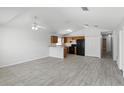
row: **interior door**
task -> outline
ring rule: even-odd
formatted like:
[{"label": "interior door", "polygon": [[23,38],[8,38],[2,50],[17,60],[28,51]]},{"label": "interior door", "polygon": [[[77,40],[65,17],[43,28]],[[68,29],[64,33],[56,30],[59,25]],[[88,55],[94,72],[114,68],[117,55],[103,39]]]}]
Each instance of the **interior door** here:
[{"label": "interior door", "polygon": [[106,38],[103,38],[103,46],[102,44],[103,48],[103,52],[106,52]]},{"label": "interior door", "polygon": [[107,41],[106,38],[102,38],[102,56],[103,58],[106,54],[107,50],[107,44],[106,46]]}]

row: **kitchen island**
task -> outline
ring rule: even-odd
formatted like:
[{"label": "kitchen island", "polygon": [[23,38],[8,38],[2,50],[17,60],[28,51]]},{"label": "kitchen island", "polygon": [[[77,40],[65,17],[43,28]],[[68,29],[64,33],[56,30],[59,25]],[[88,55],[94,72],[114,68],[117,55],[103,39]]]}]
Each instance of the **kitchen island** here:
[{"label": "kitchen island", "polygon": [[49,56],[52,57],[61,58],[62,59],[66,57],[67,55],[67,48],[63,46],[59,46],[58,45],[54,46],[50,46],[49,49]]}]

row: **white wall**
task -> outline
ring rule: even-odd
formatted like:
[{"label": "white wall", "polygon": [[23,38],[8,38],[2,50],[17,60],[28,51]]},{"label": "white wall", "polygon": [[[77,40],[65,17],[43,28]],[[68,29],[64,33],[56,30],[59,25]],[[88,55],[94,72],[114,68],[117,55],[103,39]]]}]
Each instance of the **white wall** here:
[{"label": "white wall", "polygon": [[123,72],[123,78],[124,76],[124,28],[122,31],[121,38],[121,42],[120,47],[121,45],[120,51],[121,49],[120,53],[121,51],[120,56],[121,54],[121,59],[122,67],[121,65]]},{"label": "white wall", "polygon": [[119,68],[120,69],[123,71],[123,77],[124,75],[124,22],[123,20],[121,24],[120,22],[120,24],[115,30],[113,34],[113,40],[114,38],[113,47],[113,57],[115,61],[116,61]]},{"label": "white wall", "polygon": [[74,32],[68,35],[84,35],[85,37],[85,55],[88,56],[98,57],[101,58],[101,29],[93,28],[88,28],[90,29],[86,29],[79,31]]},{"label": "white wall", "polygon": [[9,24],[7,24],[3,26],[0,27],[0,67],[10,65],[16,64],[29,61],[32,60],[41,58],[46,57],[48,56],[49,50],[48,45],[49,47],[49,31],[45,30],[36,31],[32,31],[31,26],[32,23],[28,20],[26,20],[30,18],[30,16],[26,15],[16,20],[15,20]]},{"label": "white wall", "polygon": [[117,62],[119,69],[121,69],[124,73],[124,30],[120,30],[119,33],[119,42],[118,46],[119,44],[118,49],[118,57]]},{"label": "white wall", "polygon": [[99,57],[100,59],[101,55],[101,39],[99,35],[99,37],[95,37],[87,36],[85,40],[85,56],[88,56]]},{"label": "white wall", "polygon": [[118,57],[119,45],[119,32],[115,30],[114,30],[112,35],[113,39],[113,60],[116,61],[117,61]]}]

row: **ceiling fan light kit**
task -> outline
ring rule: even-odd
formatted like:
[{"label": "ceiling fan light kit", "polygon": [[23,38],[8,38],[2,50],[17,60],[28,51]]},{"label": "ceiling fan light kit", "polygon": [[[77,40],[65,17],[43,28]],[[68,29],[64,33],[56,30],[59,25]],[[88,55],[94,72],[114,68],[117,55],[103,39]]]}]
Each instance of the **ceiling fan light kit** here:
[{"label": "ceiling fan light kit", "polygon": [[42,29],[46,29],[46,27],[39,25],[38,21],[38,17],[36,15],[35,17],[34,15],[33,20],[34,21],[32,25],[32,30],[35,30],[36,31],[40,29],[41,28]]}]

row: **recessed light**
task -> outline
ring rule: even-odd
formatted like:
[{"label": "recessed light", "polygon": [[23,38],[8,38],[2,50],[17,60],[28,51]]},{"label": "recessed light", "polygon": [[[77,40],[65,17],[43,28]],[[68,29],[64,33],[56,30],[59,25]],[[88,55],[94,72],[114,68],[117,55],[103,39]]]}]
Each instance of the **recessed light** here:
[{"label": "recessed light", "polygon": [[65,30],[68,32],[72,32],[72,30],[70,29]]}]

